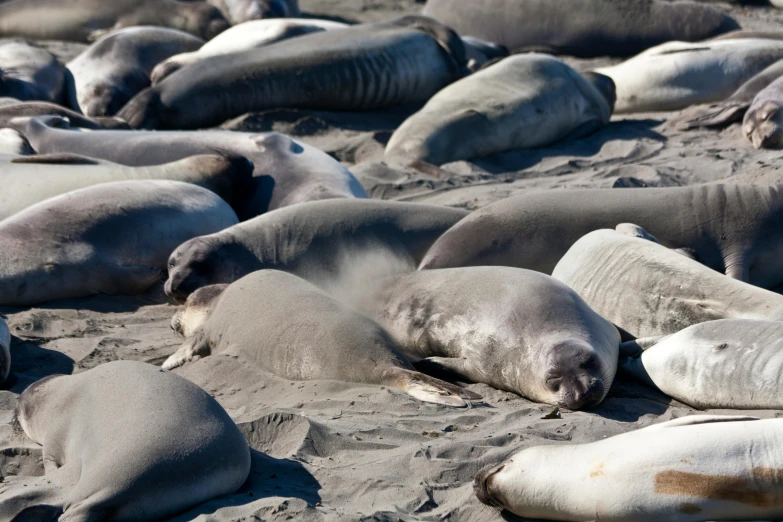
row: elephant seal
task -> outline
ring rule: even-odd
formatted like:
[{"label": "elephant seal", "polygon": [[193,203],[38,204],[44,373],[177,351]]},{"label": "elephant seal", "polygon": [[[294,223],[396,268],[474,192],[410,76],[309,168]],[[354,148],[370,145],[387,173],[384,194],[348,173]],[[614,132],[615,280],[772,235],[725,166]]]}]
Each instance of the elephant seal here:
[{"label": "elephant seal", "polygon": [[[623,349],[632,356],[621,359],[620,369],[681,402],[700,409],[783,409],[783,384],[780,379],[783,369],[783,322],[742,319],[725,319],[696,324],[669,336],[658,339],[646,339],[625,343]],[[632,352],[641,348],[641,354]]]},{"label": "elephant seal", "polygon": [[[296,381],[325,379],[383,385],[401,389],[419,400],[456,407],[466,407],[465,399],[479,400],[481,396],[419,373],[400,353],[386,331],[371,319],[333,298],[320,289],[297,276],[274,270],[263,270],[252,273],[233,283],[213,297],[217,299],[201,326],[189,325],[188,329],[194,332],[178,351],[164,362],[163,369],[173,369],[197,357],[230,351],[266,371],[283,378]],[[292,317],[297,325],[292,329]]]},{"label": "elephant seal", "polygon": [[548,55],[526,54],[507,58],[448,86],[433,96],[422,109],[407,119],[392,135],[385,150],[386,161],[408,165],[418,160],[437,165],[485,156],[514,149],[543,147],[564,139],[575,139],[593,133],[609,121],[614,101],[614,85],[608,77],[601,77],[593,84],[563,62]]},{"label": "elephant seal", "polygon": [[7,379],[10,373],[11,363],[10,344],[11,346],[11,337],[9,329],[6,323],[2,317],[0,317],[0,385],[2,385]]},{"label": "elephant seal", "polygon": [[8,128],[0,128],[0,155],[26,155],[34,153],[34,152],[25,137],[15,130]]},{"label": "elephant seal", "polygon": [[650,240],[649,234],[635,226],[620,225],[618,229],[622,231],[602,230],[591,232],[575,243],[556,266],[552,275],[573,289],[597,312],[634,337],[650,337],[671,334],[698,323],[720,319],[736,319],[783,320],[783,296],[724,276],[679,253]]},{"label": "elephant seal", "polygon": [[364,252],[379,252],[398,257],[414,267],[437,237],[467,215],[467,211],[451,208],[417,204],[371,200],[344,200],[312,202],[277,210],[216,233],[192,239],[177,247],[169,258],[169,277],[165,285],[166,294],[182,302],[197,289],[211,284],[230,283],[253,271],[264,269],[276,269],[294,273],[306,278],[325,279],[344,270],[345,257],[355,257]]},{"label": "elephant seal", "polygon": [[451,29],[427,18],[409,15],[391,22],[352,26],[341,30],[313,33],[266,47],[262,53],[253,50],[208,58],[181,69],[158,84],[141,92],[117,114],[135,129],[190,129],[211,127],[245,113],[283,107],[347,111],[359,111],[385,108],[403,104],[425,102],[440,89],[467,74],[465,50],[461,39]]},{"label": "elephant seal", "polygon": [[[2,519],[25,520],[52,520],[137,522],[163,520],[208,500],[235,492],[248,477],[251,463],[250,449],[243,435],[223,408],[206,392],[188,380],[145,363],[114,360],[77,375],[58,375],[39,380],[24,391],[19,398],[16,417],[26,435],[42,446],[45,475],[41,477],[7,477],[0,514]],[[24,518],[32,512],[49,516]]]},{"label": "elephant seal", "polygon": [[132,26],[159,26],[182,30],[205,40],[209,40],[230,26],[218,9],[204,2],[187,2],[171,0],[73,0],[66,2],[59,0],[10,0],[0,4],[0,37],[20,36],[36,40],[58,40],[82,42],[92,42],[114,30]]},{"label": "elephant seal", "polygon": [[513,52],[536,51],[587,58],[605,56],[628,57],[651,47],[672,40],[697,41],[740,28],[734,19],[712,7],[682,2],[673,3],[654,0],[585,0],[554,1],[550,0],[485,0],[481,2],[469,2],[462,0],[428,0],[423,13],[451,27],[461,35],[477,37],[503,45]]},{"label": "elephant seal", "polygon": [[[39,100],[60,103],[63,99],[65,80],[65,69],[52,54],[44,49],[19,40],[12,40],[5,42],[0,42],[0,96],[12,97],[21,101]],[[0,14],[0,25],[4,22]],[[4,4],[0,4],[0,10]]]},{"label": "elephant seal", "polygon": [[524,449],[499,465],[490,466],[480,471],[474,480],[474,492],[483,503],[504,509],[524,518],[578,521],[598,520],[612,522],[633,520],[637,522],[731,520],[779,520],[783,515],[783,504],[779,501],[783,493],[783,458],[778,450],[783,441],[783,419],[760,420],[754,417],[697,415],[685,417],[586,444],[538,446]]},{"label": "elephant seal", "polygon": [[208,42],[196,51],[176,55],[164,60],[154,67],[150,76],[153,86],[169,75],[187,65],[195,63],[210,57],[224,55],[242,51],[264,47],[282,41],[312,33],[350,27],[346,24],[325,20],[287,18],[278,19],[255,20],[239,24],[225,31]]},{"label": "elephant seal", "polygon": [[7,127],[13,118],[44,116],[58,116],[66,120],[69,126],[93,130],[102,129],[129,129],[128,125],[120,120],[113,118],[102,117],[90,118],[54,103],[38,101],[28,102],[20,102],[16,101],[5,104],[0,104],[0,127]]},{"label": "elephant seal", "polygon": [[158,27],[131,27],[114,32],[99,39],[77,57],[65,65],[74,80],[68,87],[68,97],[70,106],[88,116],[113,116],[137,93],[150,86],[150,75],[153,68],[162,61],[174,55],[197,50],[203,45],[204,41],[188,33],[173,29]]},{"label": "elephant seal", "polygon": [[301,14],[297,0],[206,0],[211,4],[218,8],[226,17],[230,23],[234,25],[258,19],[299,17]]},{"label": "elephant seal", "polygon": [[769,66],[783,58],[783,41],[763,39],[733,39],[696,43],[670,42],[648,50],[631,59],[614,66],[595,69],[599,73],[611,77],[616,85],[617,98],[615,113],[670,111],[680,110],[693,105],[721,101],[732,95],[744,83]]},{"label": "elephant seal", "polygon": [[757,95],[744,117],[742,127],[743,134],[753,145],[757,149],[778,149],[783,147],[783,107],[783,78],[779,77]]},{"label": "elephant seal", "polygon": [[174,181],[145,180],[106,183],[74,191],[36,204],[0,222],[0,306],[28,306],[58,299],[84,297],[99,293],[133,295],[144,292],[161,279],[168,254],[178,245],[190,238],[219,231],[237,223],[237,218],[230,206],[212,192],[194,185]]},{"label": "elephant seal", "polygon": [[615,327],[596,313],[573,291],[549,276],[528,270],[502,267],[472,267],[418,272],[390,277],[372,297],[371,316],[383,326],[406,354],[421,361],[415,366],[425,372],[442,371],[470,381],[488,384],[495,388],[515,393],[532,400],[576,410],[592,407],[601,402],[609,391],[616,372],[620,335]]},{"label": "elephant seal", "polygon": [[0,185],[3,189],[0,193],[0,221],[37,203],[68,192],[107,182],[137,180],[170,180],[195,184],[214,192],[234,208],[242,207],[247,188],[251,185],[253,165],[244,158],[209,155],[194,156],[163,165],[148,167],[129,167],[109,162],[71,155],[32,156],[4,161],[0,156]]},{"label": "elephant seal", "polygon": [[246,133],[230,131],[168,132],[143,132],[101,131],[81,132],[54,127],[65,123],[61,118],[43,117],[12,120],[12,126],[21,132],[39,154],[72,153],[103,159],[131,166],[157,165],[174,161],[198,154],[220,154],[246,157],[254,164],[254,181],[248,191],[245,203],[237,214],[242,219],[248,219],[271,210],[303,202],[336,198],[367,198],[366,191],[351,173],[335,159],[318,149],[277,133]]},{"label": "elephant seal", "polygon": [[419,266],[424,269],[488,265],[501,265],[532,269],[550,274],[560,259],[576,241],[589,232],[603,228],[613,228],[623,222],[634,222],[647,230],[668,247],[685,250],[703,264],[737,279],[767,288],[773,288],[783,282],[779,260],[783,250],[783,187],[729,185],[715,185],[637,190],[577,189],[533,192],[505,199],[476,211],[437,240]]},{"label": "elephant seal", "polygon": [[509,56],[508,49],[500,45],[477,38],[473,37],[462,37],[462,41],[465,48],[467,67],[470,72],[475,72],[479,70],[493,62]]}]

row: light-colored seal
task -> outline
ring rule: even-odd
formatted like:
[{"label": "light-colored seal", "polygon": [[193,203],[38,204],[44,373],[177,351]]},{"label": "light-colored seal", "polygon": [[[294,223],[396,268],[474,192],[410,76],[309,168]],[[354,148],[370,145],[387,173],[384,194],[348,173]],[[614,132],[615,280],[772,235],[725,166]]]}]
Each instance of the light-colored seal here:
[{"label": "light-colored seal", "polygon": [[747,81],[767,67],[783,58],[783,41],[764,39],[731,39],[697,43],[669,42],[648,50],[618,65],[596,69],[597,72],[611,77],[616,85],[617,100],[614,113],[625,113],[681,110],[692,105],[722,101],[730,96]]},{"label": "light-colored seal", "polygon": [[21,158],[0,159],[0,185],[3,189],[0,193],[0,221],[37,203],[68,192],[107,182],[137,180],[170,180],[196,184],[213,192],[235,208],[243,206],[247,189],[251,185],[253,165],[244,158],[209,155],[194,156],[163,165],[147,167],[129,167],[109,162],[71,155],[35,155]]},{"label": "light-colored seal", "polygon": [[194,63],[213,56],[219,56],[242,51],[261,48],[285,40],[317,32],[347,28],[347,24],[325,20],[289,18],[285,19],[255,20],[237,25],[225,31],[208,42],[197,51],[175,55],[159,63],[153,70],[150,76],[153,84],[157,84],[168,76],[186,65]]},{"label": "light-colored seal", "polygon": [[563,62],[548,55],[526,54],[507,58],[446,87],[430,99],[422,109],[407,119],[392,135],[385,152],[386,161],[406,165],[419,160],[438,165],[450,162],[475,158],[519,148],[543,147],[564,139],[579,138],[593,133],[609,121],[614,101],[614,86],[609,78],[601,77],[593,84]]},{"label": "light-colored seal", "polygon": [[580,189],[532,192],[493,203],[475,212],[439,238],[422,262],[421,268],[442,268],[466,266],[499,265],[532,269],[549,273],[570,247],[585,234],[598,229],[615,227],[620,223],[633,222],[646,229],[668,247],[685,250],[703,264],[737,279],[767,288],[773,288],[783,283],[783,270],[779,261],[783,251],[783,193],[779,187],[730,185],[703,186],[633,190]]},{"label": "light-colored seal", "polygon": [[218,9],[204,2],[189,2],[173,0],[73,0],[66,2],[59,0],[11,0],[0,4],[0,37],[21,36],[36,40],[59,40],[83,42],[94,41],[114,30],[132,26],[158,26],[182,30],[205,40],[209,40],[230,26]]},{"label": "light-colored seal", "polygon": [[646,522],[674,521],[693,522],[716,520],[779,520],[783,515],[783,454],[778,450],[783,442],[783,419],[760,420],[753,417],[705,416],[684,417],[588,444],[538,446],[522,450],[501,464],[480,470],[474,482],[474,490],[480,501],[526,518],[569,521]]},{"label": "light-colored seal", "polygon": [[428,373],[435,371],[456,375],[459,379],[482,383],[541,402],[576,410],[596,406],[608,393],[616,372],[620,335],[615,327],[592,310],[576,293],[550,276],[527,270],[503,267],[472,267],[418,272],[391,277],[369,300],[371,314],[391,335],[406,354],[421,361],[415,366]]},{"label": "light-colored seal", "polygon": [[188,325],[193,334],[174,355],[168,358],[163,367],[169,369],[177,367],[197,357],[230,351],[266,371],[289,380],[309,380],[326,379],[384,385],[401,389],[422,401],[464,408],[466,399],[481,399],[479,395],[416,372],[413,367],[400,353],[386,331],[371,319],[333,298],[310,283],[293,275],[273,270],[262,270],[250,274],[228,286],[220,293],[208,316],[200,326]]},{"label": "light-colored seal", "polygon": [[11,363],[11,352],[10,354],[11,337],[9,329],[6,323],[2,317],[0,317],[0,385],[2,385],[7,379],[10,373]]},{"label": "light-colored seal", "polygon": [[220,154],[246,157],[254,164],[254,184],[248,191],[246,201],[237,214],[242,219],[248,219],[271,210],[303,202],[339,198],[367,198],[367,193],[350,171],[329,155],[316,148],[277,133],[246,133],[230,131],[170,132],[140,132],[104,131],[80,132],[54,127],[62,124],[62,118],[43,117],[13,120],[13,126],[29,139],[32,146],[39,154],[72,153],[103,159],[131,166],[159,165],[199,154]]},{"label": "light-colored seal", "polygon": [[570,0],[566,2],[547,0],[484,0],[480,2],[460,0],[428,0],[423,13],[440,21],[465,36],[474,36],[503,45],[513,52],[536,51],[582,57],[617,56],[631,56],[653,46],[673,40],[697,41],[740,28],[736,21],[717,9],[696,4],[653,0]]},{"label": "light-colored seal", "polygon": [[231,24],[241,24],[248,21],[267,18],[280,18],[297,17],[301,14],[297,0],[206,0],[211,4],[217,7],[224,14]]},{"label": "light-colored seal", "polygon": [[166,294],[182,302],[198,288],[213,284],[230,283],[253,271],[270,268],[292,272],[306,278],[327,278],[343,271],[350,273],[355,260],[363,253],[380,252],[379,256],[401,258],[405,264],[415,266],[437,237],[467,215],[466,210],[417,204],[371,200],[345,199],[312,202],[277,210],[217,233],[192,239],[177,247],[171,254],[169,261],[169,277],[165,285]]},{"label": "light-colored seal", "polygon": [[0,128],[0,155],[24,155],[33,154],[34,152],[26,138],[17,131],[9,128]]},{"label": "light-colored seal", "polygon": [[572,288],[599,314],[635,337],[651,337],[671,334],[698,323],[720,319],[753,319],[777,321],[783,320],[783,296],[727,277],[681,254],[650,240],[649,234],[634,225],[619,225],[621,232],[610,230],[600,230],[589,233],[573,245],[555,268],[553,276]]},{"label": "light-colored seal", "polygon": [[149,522],[166,519],[202,502],[235,492],[248,477],[251,461],[250,450],[243,435],[223,408],[207,393],[186,379],[141,362],[113,361],[77,375],[47,377],[28,387],[19,398],[17,418],[26,435],[42,446],[45,475],[41,477],[8,477],[0,487],[0,519],[18,521],[84,521]]},{"label": "light-colored seal", "polygon": [[742,319],[726,319],[697,324],[666,337],[642,339],[625,343],[622,350],[629,356],[621,359],[620,369],[643,382],[684,403],[700,409],[783,409],[783,322]]},{"label": "light-colored seal", "polygon": [[68,87],[68,98],[70,106],[88,116],[112,116],[117,112],[136,94],[151,84],[150,75],[153,68],[162,61],[174,55],[197,50],[204,44],[203,40],[183,31],[159,27],[131,27],[114,32],[101,38],[70,62],[66,66],[73,80]]},{"label": "light-colored seal", "polygon": [[[0,95],[14,98],[23,101],[39,100],[59,103],[63,101],[65,81],[65,71],[63,66],[49,51],[20,40],[13,40],[0,43]],[[1,11],[4,4],[0,4]]]},{"label": "light-colored seal", "polygon": [[93,130],[102,129],[129,129],[128,125],[120,120],[113,118],[100,117],[96,118],[89,118],[57,104],[42,101],[22,102],[16,102],[0,103],[0,127],[7,127],[13,118],[44,116],[58,116],[66,120],[69,126]]},{"label": "light-colored seal", "polygon": [[27,306],[57,299],[84,297],[98,293],[133,295],[142,293],[161,280],[168,255],[179,244],[191,238],[221,230],[237,223],[237,218],[230,206],[212,192],[191,184],[172,181],[144,180],[106,183],[71,192],[36,204],[0,222],[0,305]]},{"label": "light-colored seal", "polygon": [[181,69],[158,84],[140,93],[120,111],[119,116],[134,129],[189,129],[210,127],[246,113],[280,107],[354,111],[380,109],[408,103],[423,103],[438,91],[467,73],[465,51],[462,41],[454,31],[428,18],[409,16],[390,22],[352,26],[341,30],[313,33],[266,47],[263,52],[253,50],[208,58]]},{"label": "light-colored seal", "polygon": [[757,149],[778,149],[783,147],[783,97],[783,78],[779,77],[760,92],[754,99],[752,104],[744,116],[742,127],[743,134],[753,145]]}]

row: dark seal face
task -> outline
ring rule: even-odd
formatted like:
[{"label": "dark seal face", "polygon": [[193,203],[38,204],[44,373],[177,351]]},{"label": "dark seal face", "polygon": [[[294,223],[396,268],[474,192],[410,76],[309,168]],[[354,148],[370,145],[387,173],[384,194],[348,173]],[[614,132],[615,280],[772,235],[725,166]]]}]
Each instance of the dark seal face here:
[{"label": "dark seal face", "polygon": [[602,359],[592,347],[581,341],[564,341],[553,347],[548,355],[547,366],[548,370],[545,376],[545,387],[558,398],[557,405],[571,410],[578,410],[592,407],[601,402],[608,391],[608,387],[604,383],[606,373]]},{"label": "dark seal face", "polygon": [[229,28],[230,24],[219,10],[210,4],[203,3],[197,4],[185,4],[190,10],[187,16],[187,31],[200,37],[204,40],[208,41]]},{"label": "dark seal face", "polygon": [[169,276],[165,284],[164,289],[166,294],[179,302],[185,302],[188,296],[200,288],[221,281],[215,281],[220,275],[220,265],[218,256],[210,241],[204,238],[195,238],[182,244],[171,254],[168,264],[168,272]]}]

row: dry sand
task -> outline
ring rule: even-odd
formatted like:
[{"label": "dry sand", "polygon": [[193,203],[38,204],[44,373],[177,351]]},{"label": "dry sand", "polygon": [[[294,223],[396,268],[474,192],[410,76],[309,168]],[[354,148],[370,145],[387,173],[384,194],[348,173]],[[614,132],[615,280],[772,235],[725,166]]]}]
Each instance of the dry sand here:
[{"label": "dry sand", "polygon": [[[479,384],[469,388],[485,396],[485,403],[463,411],[421,403],[402,393],[382,388],[328,381],[290,382],[262,374],[233,356],[219,354],[176,370],[214,395],[238,423],[255,450],[251,478],[238,494],[209,502],[173,520],[181,521],[296,520],[488,520],[504,520],[499,513],[480,504],[472,494],[471,480],[479,469],[529,445],[589,442],[689,414],[696,411],[634,383],[618,379],[602,406],[587,412],[564,412],[561,418],[543,419],[553,409]],[[723,131],[680,132],[672,125],[678,113],[632,115],[618,118],[592,137],[539,150],[513,152],[473,162],[460,162],[443,167],[452,174],[436,177],[390,169],[381,164],[384,143],[411,109],[374,114],[340,114],[284,109],[250,115],[227,123],[224,128],[252,131],[280,130],[325,150],[353,169],[374,197],[458,206],[473,209],[529,188],[678,186],[721,180],[744,179],[771,183],[782,179],[781,152],[755,152],[735,125]],[[12,436],[10,422],[18,393],[35,380],[48,374],[78,372],[118,358],[160,364],[181,342],[168,326],[176,307],[157,289],[146,296],[133,298],[98,297],[57,303],[27,310],[1,309],[15,337],[12,347],[14,384],[0,395],[0,477],[43,474],[40,447]],[[374,21],[418,11],[422,3],[411,0],[300,0],[306,13],[356,21]],[[783,21],[783,10],[730,8],[746,29],[778,29]],[[83,46],[45,43],[64,60],[73,57]],[[585,70],[607,60],[569,60],[576,68]],[[771,418],[783,413],[764,411],[752,414]]]}]

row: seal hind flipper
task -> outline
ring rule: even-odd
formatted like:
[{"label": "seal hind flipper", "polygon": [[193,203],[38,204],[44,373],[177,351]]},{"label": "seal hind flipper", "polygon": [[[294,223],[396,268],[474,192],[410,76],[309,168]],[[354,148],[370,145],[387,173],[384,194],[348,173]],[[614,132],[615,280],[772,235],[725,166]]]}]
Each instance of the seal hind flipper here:
[{"label": "seal hind flipper", "polygon": [[470,72],[467,67],[468,61],[465,45],[461,37],[452,29],[429,17],[418,15],[407,15],[390,22],[391,24],[418,30],[427,34],[433,38],[443,50],[445,54],[449,59],[454,71],[459,73],[463,76],[467,76]]},{"label": "seal hind flipper", "polygon": [[696,107],[689,112],[677,126],[678,130],[688,130],[696,128],[722,128],[734,123],[741,121],[750,106],[750,103],[727,102],[719,104],[713,104],[701,107]]},{"label": "seal hind flipper", "polygon": [[431,375],[451,376],[463,380],[475,382],[482,382],[480,376],[474,374],[467,366],[467,360],[460,358],[436,357],[428,357],[415,362],[413,367],[422,372]]},{"label": "seal hind flipper", "polygon": [[63,513],[61,508],[54,506],[42,504],[28,507],[21,511],[12,518],[10,522],[56,522]]},{"label": "seal hind flipper", "polygon": [[188,362],[193,360],[197,357],[204,357],[211,354],[211,348],[207,339],[203,332],[200,328],[188,339],[184,343],[176,352],[167,358],[162,365],[162,369],[167,370],[171,370],[181,366]]},{"label": "seal hind flipper", "polygon": [[389,385],[402,390],[421,401],[455,407],[467,407],[466,400],[481,400],[482,396],[418,372],[397,368],[383,372],[382,380]]}]

